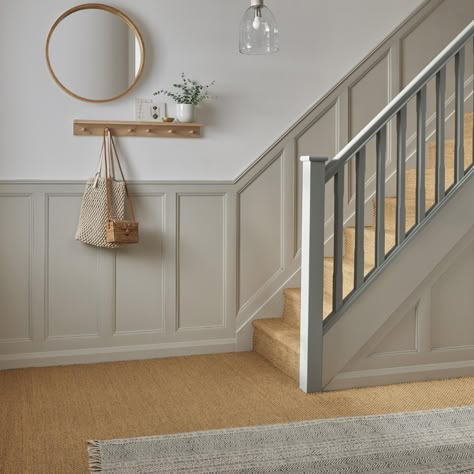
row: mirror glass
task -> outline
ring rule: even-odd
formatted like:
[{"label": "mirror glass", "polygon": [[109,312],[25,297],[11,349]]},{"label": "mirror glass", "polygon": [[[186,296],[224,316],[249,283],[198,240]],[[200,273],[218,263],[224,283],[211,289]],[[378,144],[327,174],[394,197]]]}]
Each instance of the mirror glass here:
[{"label": "mirror glass", "polygon": [[61,15],[51,29],[47,39],[46,52],[48,66],[53,77],[60,87],[71,95],[79,99],[94,102],[103,102],[113,100],[125,94],[136,84],[142,72],[144,63],[144,47],[142,38],[138,30],[131,20],[121,12],[110,6],[94,4],[77,6]]}]

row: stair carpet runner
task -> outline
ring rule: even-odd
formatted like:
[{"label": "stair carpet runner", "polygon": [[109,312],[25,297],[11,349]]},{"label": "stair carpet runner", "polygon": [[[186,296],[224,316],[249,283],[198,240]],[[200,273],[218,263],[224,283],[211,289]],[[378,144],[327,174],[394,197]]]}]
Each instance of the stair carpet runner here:
[{"label": "stair carpet runner", "polygon": [[[252,323],[254,328],[253,347],[255,351],[293,379],[299,380],[300,317],[301,293],[300,288],[288,288],[284,290],[285,302],[282,317],[256,320]],[[344,227],[343,289],[343,297],[347,295],[353,290],[354,269],[355,227]],[[431,141],[428,145],[425,175],[426,199],[426,210],[433,206],[435,199],[435,167],[436,143]],[[415,223],[416,189],[416,168],[406,170],[406,230],[408,231]],[[396,197],[385,197],[385,249],[386,253],[395,246]],[[332,293],[333,261],[332,257],[324,257],[324,301],[323,318],[327,317],[332,310]],[[375,261],[375,226],[371,225],[364,228],[364,266],[366,275],[373,269]],[[445,188],[448,189],[454,183],[454,139],[446,139],[445,144]],[[465,116],[464,132],[465,170],[472,164],[472,148],[473,114],[468,112]],[[375,198],[373,204],[375,223]]]}]

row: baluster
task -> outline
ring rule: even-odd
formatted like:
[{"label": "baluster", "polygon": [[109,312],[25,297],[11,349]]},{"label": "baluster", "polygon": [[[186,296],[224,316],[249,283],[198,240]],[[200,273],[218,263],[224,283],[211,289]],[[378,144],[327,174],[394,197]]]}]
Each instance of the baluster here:
[{"label": "baluster", "polygon": [[302,157],[303,166],[302,227],[301,290],[300,352],[300,388],[306,392],[322,391],[323,305],[324,290],[323,279],[324,257],[325,187],[325,158]]},{"label": "baluster", "polygon": [[445,194],[445,111],[445,100],[446,78],[446,68],[444,67],[436,74],[436,155],[435,202],[438,203],[442,200]]},{"label": "baluster", "polygon": [[376,133],[376,217],[376,231],[375,266],[376,268],[382,264],[385,259],[385,172],[386,150],[387,137],[386,136],[386,125]]},{"label": "baluster", "polygon": [[366,157],[366,149],[365,146],[356,153],[356,183],[355,200],[356,198],[355,211],[356,215],[354,261],[354,289],[360,288],[364,281],[364,248],[365,206],[365,179]]},{"label": "baluster", "polygon": [[397,246],[404,241],[406,234],[406,214],[405,191],[405,183],[406,177],[405,173],[406,165],[406,134],[407,114],[406,105],[397,114],[397,197],[396,220],[396,240]]},{"label": "baluster", "polygon": [[417,137],[416,174],[417,178],[416,189],[416,224],[418,224],[424,219],[426,211],[425,209],[426,201],[425,175],[426,145],[426,86],[425,85],[417,94],[417,99],[416,103],[417,111]]},{"label": "baluster", "polygon": [[456,183],[464,176],[464,76],[465,54],[464,47],[455,56],[455,153],[454,157],[455,161],[454,166],[454,183]]},{"label": "baluster", "polygon": [[343,293],[343,213],[344,191],[344,165],[337,172],[334,177],[334,244],[333,267],[333,311],[337,312],[342,305]]}]

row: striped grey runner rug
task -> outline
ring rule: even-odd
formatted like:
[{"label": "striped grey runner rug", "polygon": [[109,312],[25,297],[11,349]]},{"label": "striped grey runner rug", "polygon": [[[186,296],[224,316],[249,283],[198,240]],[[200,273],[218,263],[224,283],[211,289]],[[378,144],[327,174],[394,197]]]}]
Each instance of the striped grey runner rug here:
[{"label": "striped grey runner rug", "polygon": [[474,407],[464,407],[381,415],[317,420],[243,428],[217,430],[148,437],[102,441],[89,441],[89,459],[91,472],[122,474],[173,473],[378,473],[474,473]]}]

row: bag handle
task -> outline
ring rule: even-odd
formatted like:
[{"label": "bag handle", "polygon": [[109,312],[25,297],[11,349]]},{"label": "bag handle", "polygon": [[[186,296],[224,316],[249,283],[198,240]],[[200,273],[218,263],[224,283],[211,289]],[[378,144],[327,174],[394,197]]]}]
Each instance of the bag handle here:
[{"label": "bag handle", "polygon": [[[105,127],[103,135],[104,156],[106,179],[106,189],[107,211],[107,218],[109,222],[111,219],[109,182],[111,178],[109,177],[107,163],[107,156],[106,135],[108,135],[109,144],[109,163],[113,163],[115,152],[115,158],[117,162],[124,185],[127,199],[130,209],[132,217],[133,222],[136,222],[135,216],[131,199],[129,194],[127,182],[126,182],[121,165],[115,144],[110,129],[106,128]],[[110,147],[111,143],[112,147]]]},{"label": "bag handle", "polygon": [[98,181],[102,173],[103,157],[105,147],[104,146],[104,141],[102,141],[102,144],[100,154],[98,167],[93,183],[93,187],[96,188],[98,184]]}]

